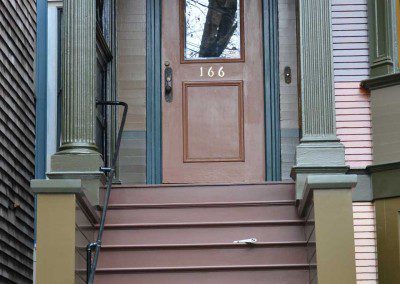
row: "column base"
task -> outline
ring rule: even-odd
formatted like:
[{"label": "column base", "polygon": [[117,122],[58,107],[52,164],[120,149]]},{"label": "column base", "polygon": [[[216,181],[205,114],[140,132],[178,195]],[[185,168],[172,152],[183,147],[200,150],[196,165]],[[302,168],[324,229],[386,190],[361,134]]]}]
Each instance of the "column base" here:
[{"label": "column base", "polygon": [[106,179],[104,173],[99,170],[103,165],[103,161],[101,155],[97,152],[84,154],[80,153],[78,154],[63,152],[59,152],[51,157],[51,171],[46,175],[51,179],[78,179],[82,180],[82,184],[83,190],[87,198],[92,205],[98,205],[101,201],[101,194],[100,189],[105,185]]},{"label": "column base", "polygon": [[306,180],[308,175],[313,174],[344,174],[350,169],[345,163],[345,147],[338,141],[306,141],[302,140],[300,145],[296,148],[296,166],[292,168],[291,176],[296,182],[296,199],[301,200],[302,198]]}]

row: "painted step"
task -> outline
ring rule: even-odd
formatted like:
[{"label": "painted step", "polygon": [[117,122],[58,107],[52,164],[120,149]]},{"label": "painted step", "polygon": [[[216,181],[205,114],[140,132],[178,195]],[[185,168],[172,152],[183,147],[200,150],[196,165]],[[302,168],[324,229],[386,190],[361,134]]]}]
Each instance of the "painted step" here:
[{"label": "painted step", "polygon": [[125,186],[114,186],[110,198],[110,205],[117,204],[155,204],[178,203],[202,203],[225,202],[243,202],[266,201],[295,200],[294,183],[262,183],[264,184],[246,185],[197,185],[193,186],[189,185],[163,186]]},{"label": "painted step", "polygon": [[135,245],[158,244],[191,244],[195,243],[199,244],[214,243],[231,243],[235,240],[244,239],[255,237],[261,242],[277,242],[304,241],[304,222],[296,220],[292,221],[245,222],[206,223],[183,223],[161,224],[129,224],[107,225],[103,237],[103,245]]},{"label": "painted step", "polygon": [[297,210],[292,201],[282,201],[278,202],[229,203],[219,203],[197,204],[186,203],[176,204],[155,204],[139,205],[135,204],[127,205],[114,205],[109,207],[107,214],[107,224],[145,223],[165,223],[188,222],[225,222],[262,221],[267,221],[279,219],[282,220],[296,220],[298,217]]},{"label": "painted step", "polygon": [[183,271],[172,271],[168,270],[151,272],[122,270],[99,270],[95,282],[97,284],[109,284],[111,283],[126,284],[138,283],[143,284],[154,284],[158,283],[167,284],[219,284],[223,283],[236,284],[242,284],[246,283],[253,284],[304,284],[309,283],[307,265],[298,265],[290,267],[260,267],[256,268],[246,267],[234,267],[219,270],[213,269],[206,269],[200,270],[196,269]]},{"label": "painted step", "polygon": [[249,246],[247,245],[222,244],[195,245],[183,246],[139,246],[125,247],[121,246],[117,247],[103,247],[102,250],[98,268],[126,268],[133,267],[137,268],[154,267],[176,267],[209,266],[215,266],[266,265],[283,265],[297,263],[305,263],[307,260],[307,252],[305,243],[288,244],[282,243],[280,244],[258,244]]}]

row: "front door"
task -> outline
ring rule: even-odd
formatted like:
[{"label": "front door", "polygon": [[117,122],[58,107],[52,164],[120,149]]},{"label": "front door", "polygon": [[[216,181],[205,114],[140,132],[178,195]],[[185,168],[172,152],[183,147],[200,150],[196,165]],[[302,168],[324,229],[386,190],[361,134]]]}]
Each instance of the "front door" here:
[{"label": "front door", "polygon": [[163,143],[163,183],[225,183],[260,182],[265,180],[265,159],[263,69],[262,13],[261,0],[162,0],[162,56],[164,64],[163,81],[162,123]]}]

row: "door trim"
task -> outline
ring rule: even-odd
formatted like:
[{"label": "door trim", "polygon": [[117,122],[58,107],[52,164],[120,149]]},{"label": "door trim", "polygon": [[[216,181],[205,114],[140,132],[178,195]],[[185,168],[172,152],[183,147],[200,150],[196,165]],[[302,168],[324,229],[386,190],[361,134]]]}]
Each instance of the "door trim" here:
[{"label": "door trim", "polygon": [[281,172],[281,136],[280,113],[280,106],[279,51],[279,37],[278,0],[262,0],[263,8],[263,25],[264,59],[264,84],[265,106],[265,129],[266,181],[279,181],[282,179]]},{"label": "door trim", "polygon": [[[161,59],[161,0],[146,0],[146,6],[147,40],[146,47],[147,51],[146,68],[146,73],[147,77],[146,84],[146,105],[147,117],[146,122],[147,126],[146,139],[146,178],[148,184],[162,184],[162,127],[161,104],[162,96],[161,83],[162,77],[161,68],[162,64]],[[266,181],[281,181],[281,144],[280,109],[279,56],[278,4],[278,0],[262,0],[263,10],[263,34],[264,56],[264,86],[265,108],[265,131]]]},{"label": "door trim", "polygon": [[147,184],[162,184],[162,126],[161,103],[162,96],[161,85],[162,76],[161,69],[162,64],[161,61],[161,0],[146,0],[146,32],[147,36],[146,45],[146,117],[146,178]]}]

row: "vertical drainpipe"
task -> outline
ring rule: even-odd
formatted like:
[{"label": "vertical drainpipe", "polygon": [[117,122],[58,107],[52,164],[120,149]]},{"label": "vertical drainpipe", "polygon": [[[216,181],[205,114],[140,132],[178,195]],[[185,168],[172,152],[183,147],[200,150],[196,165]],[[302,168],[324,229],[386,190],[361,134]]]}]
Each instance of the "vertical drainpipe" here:
[{"label": "vertical drainpipe", "polygon": [[[36,41],[36,52],[35,63],[36,67],[35,76],[36,115],[35,138],[35,179],[46,179],[46,154],[47,120],[47,0],[37,0],[37,18]],[[36,255],[36,208],[37,202],[35,194],[34,205],[35,218],[34,221],[34,252],[33,275],[33,283],[36,283],[35,271]]]}]

